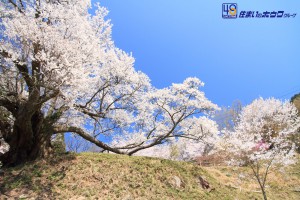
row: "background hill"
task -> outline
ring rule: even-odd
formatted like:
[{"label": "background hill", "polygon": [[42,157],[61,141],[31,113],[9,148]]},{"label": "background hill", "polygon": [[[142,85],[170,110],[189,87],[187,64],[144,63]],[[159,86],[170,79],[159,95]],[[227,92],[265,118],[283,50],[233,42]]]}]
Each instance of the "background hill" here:
[{"label": "background hill", "polygon": [[299,94],[295,94],[291,99],[291,100],[297,108],[299,111],[300,113],[300,92]]},{"label": "background hill", "polygon": [[[202,199],[213,200],[218,199],[227,200],[261,199],[261,194],[257,184],[251,175],[251,171],[247,168],[243,167],[225,167],[221,166],[201,167],[193,163],[173,161],[161,159],[142,157],[133,157],[109,154],[83,153],[81,154],[66,154],[62,156],[54,158],[48,161],[37,161],[13,168],[5,169],[1,173],[0,185],[1,191],[1,199],[95,199]],[[267,190],[270,199],[274,200],[279,199],[300,199],[300,167],[296,165],[285,171],[270,174]],[[210,188],[204,189],[208,182]]]}]

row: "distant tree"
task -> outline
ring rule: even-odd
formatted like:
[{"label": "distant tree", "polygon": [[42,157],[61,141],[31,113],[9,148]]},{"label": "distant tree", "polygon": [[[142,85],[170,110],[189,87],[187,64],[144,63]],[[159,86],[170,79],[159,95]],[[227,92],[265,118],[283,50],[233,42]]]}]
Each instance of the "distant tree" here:
[{"label": "distant tree", "polygon": [[296,132],[299,127],[300,118],[297,115],[297,110],[294,105],[289,102],[283,102],[274,98],[266,99],[259,98],[255,100],[249,105],[243,108],[239,117],[240,119],[233,131],[227,133],[226,143],[229,151],[234,155],[231,164],[245,164],[250,166],[263,194],[264,199],[267,200],[267,196],[265,188],[269,172],[273,166],[285,166],[294,162],[294,147],[288,137]]},{"label": "distant tree", "polygon": [[89,151],[93,150],[90,148],[92,147],[91,143],[79,136],[75,134],[73,134],[67,139],[66,144],[66,150],[70,152],[74,152],[76,153]]},{"label": "distant tree", "polygon": [[[220,164],[226,162],[227,159],[231,157],[230,153],[226,150],[226,145],[228,145],[225,138],[227,136],[223,135],[223,132],[233,131],[235,127],[238,123],[239,121],[239,117],[242,109],[242,105],[241,101],[237,100],[235,100],[232,104],[231,106],[225,107],[221,107],[221,109],[213,113],[213,119],[216,123],[216,127],[218,128],[218,136],[214,135],[216,136],[210,138],[211,142],[207,142],[203,147],[202,145],[202,151],[201,151],[197,153],[199,154],[194,157],[196,161],[202,164],[205,163],[206,165],[215,164]],[[223,144],[223,146],[222,151],[220,151],[217,145],[221,140]]]},{"label": "distant tree", "polygon": [[214,117],[213,119],[217,122],[219,129],[220,130],[225,130],[223,129],[232,130],[238,122],[239,120],[239,115],[242,109],[242,105],[241,101],[237,100],[235,101],[234,101],[230,107],[221,107],[221,110],[217,111],[214,113]]},{"label": "distant tree", "polygon": [[[298,130],[298,132],[297,132],[291,136],[291,140],[295,143],[296,147],[296,150],[299,154],[300,152],[300,127]],[[291,98],[291,101],[296,107],[298,111],[298,116],[300,116],[300,93],[295,95]]]},{"label": "distant tree", "polygon": [[207,133],[198,128],[202,122],[199,115],[208,120],[207,114],[219,108],[209,101],[200,89],[204,85],[198,78],[187,78],[182,84],[174,84],[170,87],[162,89],[157,89],[151,86],[149,78],[144,74],[135,70],[133,66],[134,58],[116,47],[111,38],[111,23],[105,19],[108,12],[104,7],[96,6],[95,15],[90,15],[88,11],[91,6],[91,0],[22,0],[18,1],[10,0],[2,0],[0,4],[0,44],[0,108],[6,109],[12,117],[12,128],[3,137],[10,147],[8,152],[0,156],[0,160],[7,166],[49,156],[53,153],[53,135],[67,133],[74,133],[103,149],[114,153],[131,155],[139,151],[158,145],[166,143],[174,138],[182,138],[199,141]]}]

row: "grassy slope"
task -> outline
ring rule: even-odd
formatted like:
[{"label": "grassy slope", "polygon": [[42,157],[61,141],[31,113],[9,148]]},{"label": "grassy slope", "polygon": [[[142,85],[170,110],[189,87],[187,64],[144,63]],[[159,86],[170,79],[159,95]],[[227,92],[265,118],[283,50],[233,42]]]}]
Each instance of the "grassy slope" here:
[{"label": "grassy slope", "polygon": [[[1,198],[41,199],[155,199],[201,199],[212,200],[219,199],[223,200],[230,199],[236,200],[261,199],[261,195],[258,191],[256,182],[251,178],[249,169],[245,168],[213,167],[206,167],[202,168],[194,164],[190,163],[142,157],[131,157],[118,155],[106,154],[83,153],[78,155],[69,154],[51,160],[47,162],[43,161],[39,161],[3,171],[5,176],[0,175]],[[279,199],[293,200],[300,199],[300,192],[293,191],[298,186],[300,187],[300,166],[296,166],[284,173],[271,173],[267,191],[270,199],[274,200]],[[198,176],[204,177],[214,189],[212,190],[205,190],[199,185]],[[174,176],[178,176],[183,182],[181,188],[175,188],[172,184],[172,180]]]}]

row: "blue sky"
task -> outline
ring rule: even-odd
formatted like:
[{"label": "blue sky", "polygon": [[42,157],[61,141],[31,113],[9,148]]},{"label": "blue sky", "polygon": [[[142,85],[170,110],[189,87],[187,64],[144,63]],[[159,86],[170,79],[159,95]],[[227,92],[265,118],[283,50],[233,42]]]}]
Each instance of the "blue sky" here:
[{"label": "blue sky", "polygon": [[294,94],[300,92],[300,0],[273,0],[229,1],[238,4],[238,11],[283,11],[297,14],[296,18],[266,19],[222,19],[222,3],[228,3],[224,1],[212,1],[184,0],[100,0],[101,5],[107,7],[110,12],[108,17],[113,22],[113,36],[116,46],[128,52],[132,52],[136,60],[135,68],[147,74],[155,87],[160,88],[168,86],[172,83],[178,83],[190,76],[197,77],[205,82],[204,90],[208,98],[219,105],[229,106],[234,100],[239,99],[245,104],[260,96],[265,97],[289,98]]}]

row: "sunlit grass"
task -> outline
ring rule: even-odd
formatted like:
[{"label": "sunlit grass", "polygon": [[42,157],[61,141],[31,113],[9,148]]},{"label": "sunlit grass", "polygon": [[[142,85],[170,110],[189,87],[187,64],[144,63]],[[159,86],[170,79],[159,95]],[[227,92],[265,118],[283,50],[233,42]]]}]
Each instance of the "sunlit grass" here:
[{"label": "sunlit grass", "polygon": [[[251,171],[245,167],[228,167],[224,166],[208,167],[202,167],[190,162],[180,162],[154,158],[142,157],[132,157],[121,155],[88,153],[76,154],[68,154],[45,161],[39,161],[14,168],[5,170],[5,174],[0,182],[3,192],[9,197],[23,197],[67,199],[181,199],[234,199],[244,200],[253,199],[261,199],[261,194],[255,181],[251,175]],[[300,168],[297,164],[284,172],[271,172],[267,190],[270,199],[299,199],[300,193],[295,191],[295,186],[300,185]],[[211,189],[205,191],[199,183],[199,176],[203,177],[210,183]],[[171,181],[174,176],[180,177],[181,185],[179,188],[173,186]]]}]

